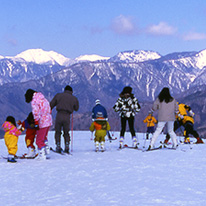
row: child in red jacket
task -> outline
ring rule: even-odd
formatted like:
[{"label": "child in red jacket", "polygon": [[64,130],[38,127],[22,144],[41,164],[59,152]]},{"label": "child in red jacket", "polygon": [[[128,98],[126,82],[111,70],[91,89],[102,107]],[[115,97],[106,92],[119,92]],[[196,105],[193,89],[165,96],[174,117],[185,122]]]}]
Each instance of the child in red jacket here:
[{"label": "child in red jacket", "polygon": [[34,119],[32,112],[30,112],[27,118],[22,122],[19,120],[18,123],[20,125],[24,128],[26,129],[26,131],[25,142],[28,149],[28,153],[24,155],[25,157],[30,158],[34,157],[36,156],[35,151],[35,149],[34,142],[36,134],[36,129]]}]

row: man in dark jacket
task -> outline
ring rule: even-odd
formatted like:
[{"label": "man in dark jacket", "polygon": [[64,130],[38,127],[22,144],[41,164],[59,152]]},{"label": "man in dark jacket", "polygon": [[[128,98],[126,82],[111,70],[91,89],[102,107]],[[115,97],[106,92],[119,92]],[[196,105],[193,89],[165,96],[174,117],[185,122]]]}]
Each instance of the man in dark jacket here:
[{"label": "man in dark jacket", "polygon": [[65,152],[69,153],[70,135],[69,136],[70,124],[70,114],[74,113],[72,112],[74,111],[78,111],[79,107],[79,103],[77,98],[76,97],[72,95],[73,91],[72,86],[71,88],[68,84],[65,88],[63,93],[60,93],[56,94],[50,103],[51,109],[52,109],[56,106],[57,113],[56,117],[55,126],[55,135],[56,151],[60,153],[61,153],[62,149],[61,148],[61,130],[63,127],[63,134],[65,142]]}]

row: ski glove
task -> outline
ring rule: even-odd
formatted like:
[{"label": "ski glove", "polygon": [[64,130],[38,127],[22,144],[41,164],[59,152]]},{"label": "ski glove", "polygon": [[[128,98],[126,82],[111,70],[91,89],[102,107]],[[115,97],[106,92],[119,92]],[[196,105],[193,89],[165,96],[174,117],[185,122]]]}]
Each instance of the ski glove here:
[{"label": "ski glove", "polygon": [[184,116],[180,114],[178,114],[178,116],[180,119],[184,119]]},{"label": "ski glove", "polygon": [[190,109],[189,113],[192,118],[194,116],[194,112],[191,110]]},{"label": "ski glove", "polygon": [[34,128],[37,130],[39,130],[39,122],[35,120],[35,124]]}]

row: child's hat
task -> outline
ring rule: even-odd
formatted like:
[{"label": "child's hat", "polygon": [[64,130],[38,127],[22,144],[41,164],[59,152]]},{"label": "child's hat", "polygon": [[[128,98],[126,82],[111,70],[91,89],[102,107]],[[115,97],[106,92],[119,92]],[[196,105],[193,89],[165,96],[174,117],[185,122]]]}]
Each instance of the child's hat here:
[{"label": "child's hat", "polygon": [[9,116],[6,118],[6,122],[7,121],[11,123],[15,126],[16,126],[16,122],[14,117],[13,116]]},{"label": "child's hat", "polygon": [[96,104],[100,104],[100,100],[98,98],[95,102]]}]

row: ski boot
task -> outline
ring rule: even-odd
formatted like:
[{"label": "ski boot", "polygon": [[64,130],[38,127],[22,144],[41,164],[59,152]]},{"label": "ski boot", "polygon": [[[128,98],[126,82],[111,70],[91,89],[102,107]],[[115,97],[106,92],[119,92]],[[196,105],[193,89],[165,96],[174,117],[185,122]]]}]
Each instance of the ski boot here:
[{"label": "ski boot", "polygon": [[98,152],[99,150],[99,142],[95,142],[95,152]]},{"label": "ski boot", "polygon": [[7,162],[14,163],[16,163],[17,162],[14,157],[14,155],[9,154],[8,157]]},{"label": "ski boot", "polygon": [[136,148],[137,148],[138,144],[137,142],[137,138],[134,136],[133,138],[132,136],[133,143],[133,147]]},{"label": "ski boot", "polygon": [[56,151],[57,153],[61,153],[62,151],[62,147],[61,149],[60,143],[55,144],[58,145],[56,147]]},{"label": "ski boot", "polygon": [[190,144],[190,138],[189,137],[185,137],[184,142],[186,144]]},{"label": "ski boot", "polygon": [[46,156],[45,147],[42,148],[38,150],[38,156],[34,159],[39,160],[46,160]]},{"label": "ski boot", "polygon": [[165,143],[167,146],[168,142],[168,139],[165,139],[164,141],[164,145]]},{"label": "ski boot", "polygon": [[196,143],[197,144],[204,144],[203,140],[199,137],[198,136]]},{"label": "ski boot", "polygon": [[46,156],[47,155],[51,154],[50,153],[50,148],[47,140],[45,143],[46,144],[45,149]]},{"label": "ski boot", "polygon": [[34,148],[28,147],[28,153],[24,155],[26,158],[32,158],[36,156]]},{"label": "ski boot", "polygon": [[65,148],[64,152],[69,154],[70,153],[69,150],[69,143],[67,143],[65,144]]},{"label": "ski boot", "polygon": [[122,149],[123,147],[124,139],[125,138],[121,136],[119,141],[120,145],[119,144],[119,149]]},{"label": "ski boot", "polygon": [[101,147],[101,152],[104,152],[105,150],[105,143],[103,142],[100,143]]}]

